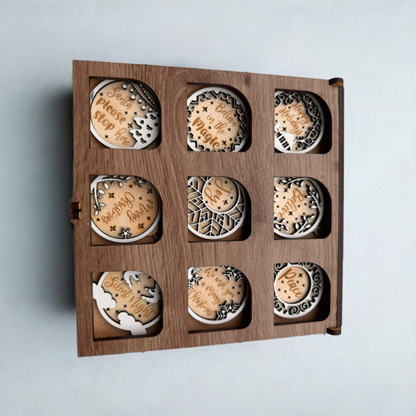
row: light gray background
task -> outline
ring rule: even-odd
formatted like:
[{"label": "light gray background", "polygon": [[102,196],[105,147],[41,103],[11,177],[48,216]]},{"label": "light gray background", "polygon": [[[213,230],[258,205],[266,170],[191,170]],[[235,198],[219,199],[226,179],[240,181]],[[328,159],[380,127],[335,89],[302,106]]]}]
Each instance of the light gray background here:
[{"label": "light gray background", "polygon": [[[5,415],[249,415],[416,415],[415,242],[416,63],[416,2],[412,1],[147,1],[2,1],[0,6],[1,136],[0,212],[1,226],[0,345],[0,414]],[[72,232],[67,213],[72,185],[72,59],[193,67],[319,78],[344,77],[346,87],[344,320],[342,337],[320,335],[222,346],[77,359]]]}]

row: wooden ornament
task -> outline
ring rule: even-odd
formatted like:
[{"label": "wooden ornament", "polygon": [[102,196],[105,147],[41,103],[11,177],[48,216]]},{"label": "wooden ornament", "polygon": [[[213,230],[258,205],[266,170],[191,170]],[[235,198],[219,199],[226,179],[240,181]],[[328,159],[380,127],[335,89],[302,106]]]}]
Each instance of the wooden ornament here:
[{"label": "wooden ornament", "polygon": [[191,177],[188,181],[188,229],[197,236],[209,240],[218,240],[229,236],[235,232],[243,223],[246,213],[246,199],[243,188],[238,182],[226,177]]},{"label": "wooden ornament", "polygon": [[318,305],[323,293],[324,281],[322,269],[314,263],[279,263],[274,265],[274,313],[279,316],[286,318],[297,318],[307,314],[313,310]]},{"label": "wooden ornament", "polygon": [[205,324],[214,325],[225,323],[230,321],[240,314],[247,302],[248,294],[246,279],[245,275],[239,270],[233,267],[227,266],[216,266],[212,267],[193,267],[188,270],[188,306],[190,315],[195,319]]},{"label": "wooden ornament", "polygon": [[297,238],[305,236],[314,231],[321,221],[324,211],[324,200],[322,191],[317,182],[310,178],[288,177],[278,177],[274,179],[274,232],[279,235],[286,238]]},{"label": "wooden ornament", "polygon": [[199,89],[188,98],[187,103],[188,146],[195,151],[232,152],[237,152],[241,150],[246,142],[247,134],[247,111],[243,102],[240,97],[233,92],[223,87],[215,86]]},{"label": "wooden ornament", "polygon": [[119,243],[128,243],[140,240],[152,232],[158,224],[160,217],[160,198],[157,189],[149,182],[142,178],[134,176],[104,175],[100,175],[91,182],[91,227],[100,236],[109,241]]},{"label": "wooden ornament", "polygon": [[304,92],[288,91],[279,91],[275,92],[275,149],[280,152],[285,153],[307,153],[316,147],[323,136],[324,130],[324,118],[323,111],[318,101],[310,94]]},{"label": "wooden ornament", "polygon": [[132,335],[139,336],[145,336],[148,328],[154,325],[161,319],[162,311],[162,293],[160,287],[152,277],[145,273],[137,271],[127,271],[125,272],[107,272],[103,274],[98,283],[92,283],[93,298],[96,302],[98,310],[104,319],[111,325],[121,330],[130,331]]},{"label": "wooden ornament", "polygon": [[160,133],[160,104],[154,92],[148,87],[142,83],[130,81],[104,80],[90,93],[91,113],[90,128],[95,138],[107,147],[116,149],[123,148],[144,149],[154,142]]}]

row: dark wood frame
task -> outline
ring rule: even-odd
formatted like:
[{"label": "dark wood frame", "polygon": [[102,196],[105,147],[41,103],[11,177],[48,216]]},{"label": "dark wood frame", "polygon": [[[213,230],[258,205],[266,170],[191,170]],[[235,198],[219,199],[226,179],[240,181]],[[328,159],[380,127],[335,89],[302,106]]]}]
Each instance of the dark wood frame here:
[{"label": "dark wood frame", "polygon": [[[302,335],[324,333],[339,334],[342,321],[343,200],[343,82],[340,78],[325,80],[199,69],[81,61],[74,61],[73,76],[74,114],[74,185],[70,216],[74,226],[78,355],[83,356],[157,350],[270,339]],[[137,175],[145,178],[158,188],[163,204],[163,236],[156,244],[144,244],[95,246],[91,244],[89,176],[99,174]],[[151,150],[115,150],[90,146],[89,112],[90,78],[140,80],[153,89],[161,103],[162,125],[162,138],[159,147]],[[159,335],[152,337],[103,340],[93,340],[93,323],[92,274],[117,270],[142,270],[154,277],[162,289],[164,302],[163,317],[163,329]],[[236,89],[246,98],[251,110],[251,147],[244,153],[205,153],[188,151],[186,136],[187,84],[206,84],[229,86]],[[246,328],[211,332],[188,333],[187,268],[193,266],[210,266],[224,264],[239,268],[248,277],[252,292],[251,298],[252,314],[251,322]],[[229,176],[243,184],[251,197],[251,234],[245,241],[188,242],[187,215],[187,181],[189,176]],[[273,229],[273,180],[274,176],[304,176],[318,179],[326,188],[331,198],[331,233],[324,239],[275,240]],[[315,93],[327,104],[332,119],[331,148],[326,154],[282,154],[274,152],[274,93],[276,89],[298,90]],[[279,262],[292,262],[303,261],[316,263],[326,271],[330,282],[329,315],[323,321],[274,325],[273,300],[273,264]]]}]

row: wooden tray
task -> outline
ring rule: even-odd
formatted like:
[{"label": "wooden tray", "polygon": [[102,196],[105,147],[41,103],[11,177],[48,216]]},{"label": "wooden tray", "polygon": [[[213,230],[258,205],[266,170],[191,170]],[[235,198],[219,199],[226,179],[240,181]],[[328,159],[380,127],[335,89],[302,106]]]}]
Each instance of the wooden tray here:
[{"label": "wooden tray", "polygon": [[[322,80],[258,74],[171,67],[79,61],[74,61],[73,73],[74,119],[74,196],[70,202],[70,219],[74,226],[78,355],[84,356],[168,349],[250,341],[320,333],[340,334],[342,314],[343,198],[343,79]],[[163,236],[154,244],[122,244],[92,245],[90,218],[90,177],[100,174],[134,175],[146,178],[159,190],[163,206]],[[91,144],[89,125],[90,119],[90,91],[97,79],[124,79],[139,80],[152,88],[161,102],[161,145],[149,150],[119,150]],[[158,335],[142,338],[94,339],[92,284],[93,278],[104,271],[142,270],[154,277],[163,291],[163,329]],[[231,153],[193,152],[187,147],[187,98],[189,91],[195,89],[193,85],[221,85],[235,89],[247,100],[251,114],[250,145],[246,152]],[[187,223],[187,181],[190,176],[229,176],[243,184],[251,199],[251,233],[244,241],[189,242]],[[243,271],[251,285],[251,321],[246,328],[204,332],[190,331],[188,321],[187,286],[187,269],[194,266],[213,266],[223,264],[231,265]],[[329,236],[317,239],[275,239],[273,229],[273,204],[272,200],[273,178],[277,176],[302,176],[314,178],[325,186],[331,201]],[[329,117],[329,150],[325,153],[287,154],[274,152],[274,93],[279,89],[313,92],[326,104]],[[328,295],[321,301],[328,312],[311,322],[287,320],[282,325],[273,313],[273,265],[282,262],[312,262],[322,267],[328,276]]]}]

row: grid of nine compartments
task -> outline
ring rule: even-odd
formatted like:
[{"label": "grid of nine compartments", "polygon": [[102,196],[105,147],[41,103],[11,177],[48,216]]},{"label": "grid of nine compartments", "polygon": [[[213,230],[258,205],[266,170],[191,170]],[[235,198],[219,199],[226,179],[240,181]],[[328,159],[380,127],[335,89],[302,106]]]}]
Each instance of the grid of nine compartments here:
[{"label": "grid of nine compartments", "polygon": [[[269,339],[326,332],[341,325],[343,154],[343,88],[322,80],[197,69],[75,61],[73,81],[74,95],[74,200],[81,203],[81,219],[74,221],[78,354],[84,356],[189,347]],[[163,237],[156,244],[112,244],[99,246],[91,245],[90,206],[90,177],[104,173],[114,175],[134,175],[148,179],[159,191],[162,203]],[[137,79],[150,87],[158,97],[161,107],[161,143],[157,148],[150,150],[122,150],[91,147],[89,126],[91,81],[97,79]],[[143,270],[155,278],[163,291],[163,330],[155,337],[96,340],[93,335],[93,303],[91,285],[93,274],[117,270]],[[186,132],[188,84],[221,85],[235,89],[246,99],[249,107],[251,145],[246,152],[231,153],[193,152],[187,147]],[[232,265],[245,273],[251,285],[251,323],[245,328],[220,331],[190,333],[188,323],[187,272],[190,266],[212,266],[221,264]],[[233,178],[242,184],[249,194],[251,205],[251,233],[244,241],[189,242],[187,223],[187,181],[190,176],[223,176]],[[275,240],[273,229],[273,179],[279,176],[298,176],[314,178],[324,185],[331,199],[330,234],[324,239]],[[310,91],[323,99],[331,114],[330,150],[324,154],[283,154],[274,152],[274,95],[276,89]],[[275,325],[273,309],[273,264],[281,262],[296,262],[301,261],[313,262],[324,268],[329,280],[329,315],[322,321]]]}]

